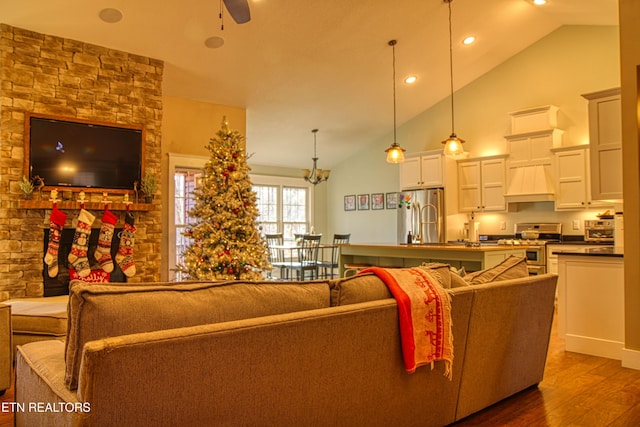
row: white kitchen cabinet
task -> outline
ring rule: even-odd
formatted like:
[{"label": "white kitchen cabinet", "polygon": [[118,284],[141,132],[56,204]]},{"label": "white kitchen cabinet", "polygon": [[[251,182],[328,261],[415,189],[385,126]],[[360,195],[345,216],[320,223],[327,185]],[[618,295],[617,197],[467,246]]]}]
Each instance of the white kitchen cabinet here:
[{"label": "white kitchen cabinet", "polygon": [[582,146],[566,147],[558,149],[554,149],[555,163],[555,181],[556,191],[555,210],[577,210],[607,206],[605,202],[592,199],[591,194],[589,163],[589,152],[587,144]]},{"label": "white kitchen cabinet", "polygon": [[401,190],[406,190],[422,188],[444,187],[444,157],[441,150],[438,151],[412,154],[405,157],[405,161],[400,164],[400,178]]},{"label": "white kitchen cabinet", "polygon": [[552,252],[569,252],[578,251],[586,247],[593,248],[597,248],[601,246],[595,245],[588,245],[588,246],[584,244],[580,245],[562,244],[563,245],[555,244],[546,244],[546,268],[548,273],[558,274],[558,255]]},{"label": "white kitchen cabinet", "polygon": [[624,261],[622,257],[588,256],[560,254],[558,266],[558,333],[565,341],[565,350],[614,359],[621,360],[625,340],[624,299]]},{"label": "white kitchen cabinet", "polygon": [[623,199],[622,178],[622,153],[621,130],[621,109],[620,88],[613,89],[581,95],[588,100],[589,126],[589,142],[591,154],[590,166],[591,170],[591,194],[593,199],[600,200],[619,200]]},{"label": "white kitchen cabinet", "polygon": [[459,208],[459,212],[502,211],[506,210],[504,195],[505,191],[505,156],[496,156],[487,158],[463,160],[458,162],[458,186]]},{"label": "white kitchen cabinet", "polygon": [[551,165],[553,160],[551,150],[552,148],[561,146],[563,131],[559,129],[549,129],[540,131],[511,135],[504,137],[507,141],[507,151],[509,154],[509,168],[513,168],[537,165]]}]

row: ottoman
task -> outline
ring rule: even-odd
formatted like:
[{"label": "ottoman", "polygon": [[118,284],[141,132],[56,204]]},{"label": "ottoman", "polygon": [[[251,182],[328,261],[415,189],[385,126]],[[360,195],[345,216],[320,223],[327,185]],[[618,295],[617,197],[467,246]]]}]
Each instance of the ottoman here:
[{"label": "ottoman", "polygon": [[15,354],[16,347],[30,342],[36,341],[56,339],[64,341],[66,337],[67,325],[67,313],[68,295],[61,296],[34,298],[20,298],[8,300],[2,303],[11,307],[11,319],[13,339],[12,354]]}]

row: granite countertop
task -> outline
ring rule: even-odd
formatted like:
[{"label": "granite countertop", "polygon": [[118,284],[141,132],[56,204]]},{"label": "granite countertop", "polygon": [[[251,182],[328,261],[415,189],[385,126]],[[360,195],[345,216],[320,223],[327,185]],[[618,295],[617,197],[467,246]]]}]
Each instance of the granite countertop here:
[{"label": "granite countertop", "polygon": [[523,249],[527,246],[517,246],[490,244],[481,244],[478,242],[471,244],[463,242],[448,242],[446,243],[431,243],[409,244],[385,243],[351,243],[345,246],[355,247],[372,248],[397,249],[406,249],[416,251],[452,251],[475,252],[509,251],[512,250]]},{"label": "granite countertop", "polygon": [[555,250],[551,253],[558,255],[567,255],[590,256],[622,257],[624,256],[624,248],[622,247],[611,246],[589,247],[589,245],[585,245],[584,247],[564,250],[562,249]]}]

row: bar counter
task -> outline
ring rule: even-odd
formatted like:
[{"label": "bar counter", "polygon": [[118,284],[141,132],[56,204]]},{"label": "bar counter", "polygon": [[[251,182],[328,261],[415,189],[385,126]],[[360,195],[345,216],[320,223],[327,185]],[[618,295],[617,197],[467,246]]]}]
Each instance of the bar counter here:
[{"label": "bar counter", "polygon": [[384,267],[414,267],[426,262],[443,262],[458,268],[464,267],[467,272],[479,270],[490,267],[499,263],[510,255],[525,257],[525,248],[517,246],[482,245],[470,247],[460,243],[408,244],[383,243],[353,244],[342,245],[340,251],[340,276],[344,275],[344,264],[366,264]]}]

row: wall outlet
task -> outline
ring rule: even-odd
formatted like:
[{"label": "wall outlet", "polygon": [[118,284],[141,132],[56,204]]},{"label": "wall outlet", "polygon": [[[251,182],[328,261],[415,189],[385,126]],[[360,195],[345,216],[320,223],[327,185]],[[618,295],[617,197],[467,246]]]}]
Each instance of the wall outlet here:
[{"label": "wall outlet", "polygon": [[572,222],[573,231],[574,230],[580,230],[580,220],[576,219],[575,218]]},{"label": "wall outlet", "polygon": [[506,221],[500,221],[499,226],[501,231],[502,230],[506,230]]}]

